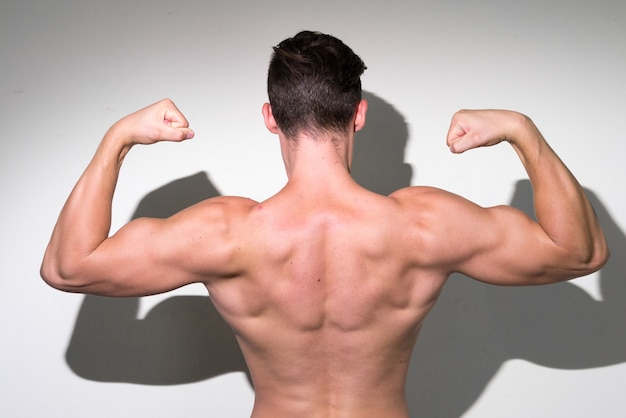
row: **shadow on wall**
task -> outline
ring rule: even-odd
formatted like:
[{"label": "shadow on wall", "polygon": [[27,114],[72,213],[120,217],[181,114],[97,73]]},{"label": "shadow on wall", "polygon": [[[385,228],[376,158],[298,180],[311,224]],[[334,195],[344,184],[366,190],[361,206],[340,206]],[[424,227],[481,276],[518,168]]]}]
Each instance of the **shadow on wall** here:
[{"label": "shadow on wall", "polygon": [[[567,282],[547,286],[527,287],[501,287],[484,284],[460,275],[453,275],[447,282],[439,300],[427,318],[414,352],[409,372],[407,393],[411,410],[414,415],[450,418],[461,416],[480,396],[494,375],[506,360],[521,359],[550,368],[573,370],[615,365],[626,361],[626,329],[623,324],[626,313],[626,260],[623,256],[626,251],[626,237],[599,200],[590,190],[586,191],[605,230],[612,257],[600,272],[601,301],[596,300],[578,286]],[[517,183],[511,205],[533,216],[531,184],[526,179]]]},{"label": "shadow on wall", "polygon": [[[207,296],[175,296],[163,301],[150,310],[142,320],[138,316],[141,298],[112,298],[87,295],[83,301],[66,355],[67,364],[79,376],[93,381],[122,382],[152,385],[169,385],[199,381],[230,372],[242,371],[247,373],[247,367],[232,331],[217,312]],[[150,193],[141,200],[132,218],[147,217],[164,218],[205,199],[220,195],[204,173],[198,174],[172,182]]]},{"label": "shadow on wall", "polygon": [[[626,361],[626,331],[623,326],[626,309],[625,259],[617,253],[626,250],[626,238],[604,207],[593,194],[589,193],[607,234],[614,255],[601,272],[602,301],[596,301],[578,287],[569,283],[540,287],[511,288],[490,286],[456,275],[449,280],[439,301],[427,319],[415,349],[407,381],[407,396],[411,415],[447,418],[459,417],[476,401],[503,362],[513,358],[523,359],[552,368],[579,369],[617,364]],[[231,330],[215,310],[208,296],[174,296],[158,304],[142,319],[137,319],[140,298],[119,299],[85,296],[66,355],[67,363],[77,375],[93,381],[126,382],[149,385],[169,385],[199,381],[231,372],[248,372],[242,355]],[[403,118],[393,107],[371,93],[364,93],[369,105],[367,126],[357,136],[352,174],[360,184],[383,195],[411,184],[411,166],[404,163],[404,153],[408,138],[408,128]],[[220,195],[204,172],[171,183],[148,194],[140,203],[133,217],[166,217],[201,200]],[[512,204],[532,215],[532,193],[529,181],[518,182]]]}]

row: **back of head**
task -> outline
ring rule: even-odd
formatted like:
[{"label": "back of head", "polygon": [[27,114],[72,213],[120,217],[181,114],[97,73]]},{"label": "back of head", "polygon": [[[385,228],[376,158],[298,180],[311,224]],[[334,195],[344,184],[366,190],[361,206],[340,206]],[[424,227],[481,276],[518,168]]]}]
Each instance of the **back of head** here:
[{"label": "back of head", "polygon": [[366,67],[361,59],[346,45],[335,37],[317,32],[303,31],[292,38],[288,38],[275,47],[271,60],[268,73],[268,93],[273,115],[279,127],[287,138],[294,139],[303,132],[313,136],[323,132],[345,133],[350,126],[358,104],[361,99],[361,84],[360,77]]}]

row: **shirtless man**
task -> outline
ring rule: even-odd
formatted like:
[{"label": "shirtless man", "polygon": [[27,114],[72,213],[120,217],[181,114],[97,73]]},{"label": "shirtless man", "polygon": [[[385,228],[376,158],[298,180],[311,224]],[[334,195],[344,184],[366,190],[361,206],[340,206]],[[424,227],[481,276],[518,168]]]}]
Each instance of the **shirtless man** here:
[{"label": "shirtless man", "polygon": [[597,271],[609,257],[605,239],[583,190],[528,118],[515,112],[495,110],[461,111],[454,115],[446,142],[454,154],[507,141],[518,154],[534,186],[537,223],[512,207],[482,208],[454,194],[428,187],[409,187],[383,197],[361,187],[349,176],[354,135],[365,123],[367,103],[361,100],[360,76],[365,68],[360,58],[335,37],[305,31],[275,47],[268,78],[269,102],[261,109],[267,129],[278,136],[288,179],[284,188],[262,203],[239,197],[218,197],[199,203],[167,219],[135,219],[109,238],[112,199],[122,161],[133,145],[191,139],[194,135],[183,115],[170,100],[163,100],[122,119],[109,128],[92,160],[63,207],[43,261],[42,276],[51,286],[65,291],[114,296],[136,296],[165,292],[194,282],[204,283],[218,311],[233,329],[248,364],[256,394],[252,417],[407,417],[405,379],[412,350],[422,324],[451,272],[460,272],[481,281],[502,285],[530,285],[554,283]]}]

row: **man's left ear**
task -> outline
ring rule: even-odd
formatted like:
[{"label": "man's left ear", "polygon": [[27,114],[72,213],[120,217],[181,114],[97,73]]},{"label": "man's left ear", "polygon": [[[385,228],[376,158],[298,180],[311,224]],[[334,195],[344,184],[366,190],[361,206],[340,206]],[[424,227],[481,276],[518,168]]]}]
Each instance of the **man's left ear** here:
[{"label": "man's left ear", "polygon": [[368,105],[367,101],[363,99],[358,103],[355,115],[354,128],[355,132],[360,130],[365,126],[366,116]]},{"label": "man's left ear", "polygon": [[271,133],[278,134],[279,130],[278,126],[273,116],[271,106],[269,103],[264,103],[262,109],[262,113],[266,127]]}]

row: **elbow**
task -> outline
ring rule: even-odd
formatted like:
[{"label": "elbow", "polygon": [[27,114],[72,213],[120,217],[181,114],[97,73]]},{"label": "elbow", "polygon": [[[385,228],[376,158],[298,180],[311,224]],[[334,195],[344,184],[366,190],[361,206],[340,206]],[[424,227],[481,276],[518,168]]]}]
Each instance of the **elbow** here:
[{"label": "elbow", "polygon": [[62,291],[75,293],[80,291],[81,285],[80,285],[76,268],[61,267],[58,261],[53,258],[46,255],[40,268],[40,275],[44,282],[53,288]]},{"label": "elbow", "polygon": [[579,254],[578,257],[574,257],[575,265],[573,269],[575,273],[573,278],[588,275],[598,271],[607,263],[610,257],[610,250],[603,236],[599,241],[595,243],[583,254]]},{"label": "elbow", "polygon": [[587,265],[591,273],[599,270],[607,263],[610,258],[610,249],[604,237],[602,237],[598,244],[595,245],[590,255]]},{"label": "elbow", "polygon": [[591,274],[600,270],[606,264],[610,257],[610,250],[603,236],[593,242],[583,246],[577,247],[557,245],[558,250],[555,258],[547,265],[542,270],[541,276],[544,280],[540,281],[547,284],[571,280]]},{"label": "elbow", "polygon": [[54,262],[45,258],[40,268],[40,275],[44,282],[54,289],[65,291],[68,291],[68,281],[65,275],[61,273]]}]

